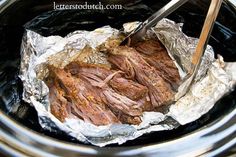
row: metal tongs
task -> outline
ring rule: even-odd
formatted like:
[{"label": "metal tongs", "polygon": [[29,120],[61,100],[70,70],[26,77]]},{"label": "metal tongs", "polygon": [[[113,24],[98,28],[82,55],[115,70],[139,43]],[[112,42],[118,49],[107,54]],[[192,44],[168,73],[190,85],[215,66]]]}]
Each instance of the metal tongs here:
[{"label": "metal tongs", "polygon": [[175,95],[175,99],[176,101],[185,95],[190,88],[191,85],[198,71],[199,67],[201,63],[202,57],[204,53],[209,39],[214,25],[216,19],[221,6],[223,0],[211,0],[211,3],[202,29],[198,43],[195,51],[192,57],[191,66],[191,68],[189,72],[185,78],[184,77],[183,83],[179,86],[178,91],[179,92]]},{"label": "metal tongs", "polygon": [[[192,57],[191,65],[191,69],[183,80],[181,85],[180,85],[178,89],[178,93],[174,96],[176,101],[186,94],[187,91],[189,90],[192,83],[196,75],[200,65],[202,57],[206,48],[208,41],[214,25],[217,16],[221,6],[223,0],[211,0],[211,3],[204,23],[196,49]],[[155,13],[144,22],[142,23],[135,29],[124,39],[120,45],[125,45],[130,42],[134,43],[143,39],[148,29],[152,27],[163,18],[167,16],[173,12],[189,0],[172,0],[162,8]]]},{"label": "metal tongs", "polygon": [[139,41],[143,39],[146,34],[147,30],[154,26],[158,22],[162,19],[164,18],[176,10],[181,6],[189,0],[171,0],[170,2],[166,4],[166,5],[156,12],[145,21],[139,24],[138,27],[128,34],[124,40],[122,41],[120,45],[127,45],[127,43],[130,44],[130,42],[134,43]]}]

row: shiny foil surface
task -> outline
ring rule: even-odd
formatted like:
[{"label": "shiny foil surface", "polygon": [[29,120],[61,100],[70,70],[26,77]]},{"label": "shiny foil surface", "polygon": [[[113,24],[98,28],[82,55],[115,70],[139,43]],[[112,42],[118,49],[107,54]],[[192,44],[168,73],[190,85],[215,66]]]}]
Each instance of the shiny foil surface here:
[{"label": "shiny foil surface", "polygon": [[[212,47],[208,45],[203,57],[201,65],[193,84],[187,94],[169,107],[168,111],[164,113],[156,112],[144,112],[142,118],[142,123],[138,125],[119,124],[115,124],[104,126],[96,126],[79,119],[68,119],[63,123],[53,116],[50,111],[50,106],[48,94],[49,90],[43,80],[48,74],[47,65],[53,65],[56,67],[62,68],[76,59],[86,63],[99,64],[104,64],[109,65],[106,55],[99,51],[102,45],[106,45],[109,41],[114,40],[118,42],[121,41],[119,31],[108,26],[104,26],[93,31],[76,31],[71,33],[64,37],[54,36],[44,37],[30,30],[26,30],[22,41],[21,52],[21,67],[19,76],[23,82],[24,87],[23,100],[34,106],[38,113],[40,125],[45,129],[60,129],[82,142],[89,143],[102,147],[107,145],[116,143],[121,144],[129,140],[131,140],[150,132],[154,131],[169,130],[196,120],[209,111],[214,106],[215,102],[232,89],[235,84],[236,79],[236,75],[234,71],[236,63],[224,63],[223,58],[219,56],[218,59],[214,59],[214,53]],[[192,55],[199,39],[186,36],[181,30],[183,24],[179,24],[167,19],[163,19],[147,33],[147,37],[158,37],[166,48],[168,53],[175,63],[179,72],[182,79],[190,69]],[[138,22],[124,24],[124,29],[128,32],[135,28]]]}]

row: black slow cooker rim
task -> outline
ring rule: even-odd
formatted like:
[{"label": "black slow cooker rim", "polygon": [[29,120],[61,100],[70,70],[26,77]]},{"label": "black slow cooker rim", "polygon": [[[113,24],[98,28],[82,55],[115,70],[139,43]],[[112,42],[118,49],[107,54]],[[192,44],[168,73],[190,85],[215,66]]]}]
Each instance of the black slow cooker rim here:
[{"label": "black slow cooker rim", "polygon": [[[236,109],[235,109],[229,113],[202,127],[192,132],[188,133],[183,136],[168,141],[152,144],[135,146],[107,147],[101,148],[94,146],[89,146],[81,144],[75,144],[63,141],[47,136],[43,135],[24,126],[20,125],[20,123],[9,117],[3,112],[0,109],[0,150],[5,151],[3,145],[13,152],[7,152],[10,153],[15,153],[14,157],[18,153],[34,156],[47,156],[60,155],[77,156],[78,154],[83,155],[91,156],[95,155],[108,156],[135,156],[133,155],[146,156],[159,154],[162,156],[170,156],[185,155],[192,156],[203,155],[213,156],[233,146],[236,142],[235,134],[236,126],[232,125],[236,123]],[[209,140],[209,136],[216,135],[222,133],[222,132],[226,134],[223,136],[216,136],[214,141]],[[199,145],[193,148],[191,144],[196,139],[199,139]],[[6,7],[11,4],[6,3]]]},{"label": "black slow cooker rim", "polygon": [[[111,147],[104,147],[88,146],[80,144],[75,144],[58,140],[44,135],[40,135],[39,133],[22,126],[17,122],[9,117],[4,113],[0,110],[0,123],[2,127],[0,129],[0,141],[6,144],[15,150],[26,153],[30,155],[53,155],[62,155],[61,153],[69,154],[73,155],[78,154],[85,155],[108,155],[119,156],[142,155],[152,155],[157,153],[162,155],[167,154],[171,155],[177,153],[183,155],[187,154],[202,155],[211,154],[211,156],[233,146],[236,142],[235,134],[236,126],[234,125],[236,121],[236,108],[228,114],[205,126],[176,139],[164,142],[142,146]],[[191,147],[191,143],[197,139],[198,139],[199,146]],[[215,136],[214,140],[208,140],[213,135]],[[224,133],[224,136],[217,136],[217,134],[221,134]],[[227,143],[227,145],[223,144]]]}]

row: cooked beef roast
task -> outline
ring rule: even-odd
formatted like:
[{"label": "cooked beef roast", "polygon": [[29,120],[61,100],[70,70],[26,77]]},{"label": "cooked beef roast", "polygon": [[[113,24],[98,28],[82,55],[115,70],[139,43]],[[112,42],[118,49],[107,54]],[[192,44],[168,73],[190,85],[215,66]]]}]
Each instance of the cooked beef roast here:
[{"label": "cooked beef roast", "polygon": [[174,93],[169,83],[164,80],[159,74],[158,70],[153,67],[153,66],[149,65],[139,53],[133,48],[125,46],[119,46],[111,51],[108,60],[118,68],[126,73],[128,78],[136,79],[139,83],[147,87],[149,91],[149,95],[151,100],[151,102],[154,107],[158,107],[162,105],[168,104],[172,101],[174,97]]},{"label": "cooked beef roast", "polygon": [[[139,124],[141,121],[140,117],[143,111],[151,110],[151,104],[149,99],[147,93],[148,92],[146,87],[131,80],[127,80],[121,76],[119,71],[110,70],[104,67],[86,64],[82,64],[73,62],[64,68],[66,70],[50,67],[50,75],[47,80],[47,83],[50,89],[50,93],[51,111],[59,120],[64,121],[69,114],[69,110],[71,114],[96,125],[104,125],[112,123],[119,123],[119,122],[131,124]],[[118,82],[125,82],[120,89],[116,86]],[[59,94],[55,94],[58,90],[62,91],[60,95]],[[122,91],[121,88],[126,88],[126,91]],[[129,92],[127,91],[129,87],[132,87]],[[53,84],[56,88],[51,88]],[[136,96],[132,93],[137,93],[137,96]]]},{"label": "cooked beef roast", "polygon": [[168,54],[164,46],[157,40],[145,40],[147,41],[140,42],[135,45],[135,49],[142,54],[143,57],[146,62],[152,66],[156,68],[160,76],[166,81],[172,85],[173,89],[176,89],[180,82],[180,76],[178,70],[175,65],[174,63]]},{"label": "cooked beef roast", "polygon": [[74,75],[79,75],[77,74],[83,75],[89,77],[93,77],[90,79],[95,79],[101,82],[99,86],[105,85],[107,83],[117,92],[122,95],[124,95],[133,100],[137,100],[141,98],[148,93],[148,91],[147,87],[140,84],[131,80],[129,80],[125,78],[120,75],[124,72],[120,71],[110,70],[109,68],[102,66],[95,65],[89,64],[85,64],[73,62],[66,67],[64,68]]},{"label": "cooked beef roast", "polygon": [[61,121],[65,121],[65,118],[69,116],[70,112],[70,108],[68,103],[66,99],[64,97],[65,94],[63,90],[59,87],[58,82],[52,82],[51,80],[50,84],[48,81],[48,86],[50,90],[49,94],[51,105],[51,111],[55,116],[56,117]]},{"label": "cooked beef roast", "polygon": [[[65,69],[71,72],[75,76],[79,75],[83,77],[89,81],[92,85],[98,87],[102,89],[102,96],[104,103],[108,105],[111,110],[119,117],[121,115],[126,115],[126,119],[121,116],[121,121],[124,122],[124,120],[128,120],[127,123],[131,123],[133,124],[137,122],[131,122],[132,120],[127,119],[129,116],[133,117],[142,115],[142,111],[148,111],[152,108],[148,94],[148,89],[144,86],[138,83],[131,80],[128,80],[121,75],[122,72],[120,71],[109,70],[107,67],[102,66],[87,64],[75,63],[75,62],[68,65]],[[140,119],[139,117],[136,117],[135,120]],[[119,87],[117,83],[121,83]]]},{"label": "cooked beef roast", "polygon": [[63,122],[68,118],[78,118],[96,125],[105,125],[115,123],[140,124],[141,120],[141,116],[144,111],[153,111],[163,105],[170,103],[174,96],[174,92],[172,88],[179,83],[180,79],[177,69],[163,46],[157,41],[148,40],[135,45],[135,49],[127,46],[120,46],[109,50],[108,60],[112,65],[112,69],[104,65],[87,64],[79,62],[72,62],[63,69],[56,68],[51,66],[48,67],[49,71],[49,75],[45,81],[49,88],[49,98],[51,105],[51,111],[53,115]]},{"label": "cooked beef roast", "polygon": [[[55,68],[51,67],[50,70],[50,74],[49,81],[51,78],[54,82],[54,84],[58,84],[57,88],[65,92],[64,93],[63,95],[62,93],[58,99],[62,99],[65,100],[61,106],[65,105],[67,100],[67,107],[64,107],[61,109],[59,111],[57,106],[58,101],[56,101],[50,97],[51,108],[52,112],[55,116],[62,111],[67,112],[63,110],[68,110],[67,108],[70,108],[72,114],[82,119],[87,122],[90,122],[96,125],[104,125],[112,123],[118,123],[119,121],[117,118],[103,102],[100,95],[101,91],[98,87],[94,87],[86,80],[82,78],[78,77],[72,77],[71,73],[66,72],[62,69]],[[55,92],[55,88],[50,88],[50,93],[51,93]],[[66,118],[67,117],[62,117],[62,115],[59,116],[60,120],[62,120]],[[62,103],[61,100],[59,103]]]}]

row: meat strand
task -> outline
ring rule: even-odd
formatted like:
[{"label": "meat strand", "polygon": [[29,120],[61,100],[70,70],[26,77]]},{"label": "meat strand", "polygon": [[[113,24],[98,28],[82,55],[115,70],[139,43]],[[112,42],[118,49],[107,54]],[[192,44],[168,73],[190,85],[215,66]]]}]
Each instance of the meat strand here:
[{"label": "meat strand", "polygon": [[[73,105],[72,109],[76,116],[80,117],[85,121],[90,122],[96,125],[105,125],[113,123],[119,123],[119,121],[115,115],[104,105],[101,99],[98,94],[100,90],[93,87],[92,87],[90,83],[82,79],[72,77],[71,74],[66,72],[62,69],[54,68],[50,68],[50,74],[53,74],[53,78],[59,83],[61,87],[65,92],[68,103],[69,102]],[[49,90],[53,92],[52,88]],[[53,107],[53,102],[52,105]]]},{"label": "meat strand", "polygon": [[139,83],[143,85],[148,87],[149,93],[150,98],[153,106],[158,107],[162,105],[171,103],[172,100],[174,96],[174,93],[171,88],[169,83],[165,82],[165,81],[161,76],[160,78],[159,72],[155,68],[148,64],[138,52],[133,48],[132,48],[125,46],[119,46],[111,51],[108,59],[111,63],[115,65],[121,70],[125,72],[128,76],[130,78],[136,79]]},{"label": "meat strand", "polygon": [[158,74],[166,81],[172,85],[173,89],[175,89],[176,90],[180,83],[180,76],[178,70],[173,61],[168,54],[164,46],[157,40],[147,40],[138,43],[135,45],[135,49],[141,54],[146,62],[157,69]]}]

